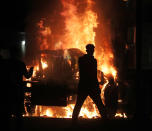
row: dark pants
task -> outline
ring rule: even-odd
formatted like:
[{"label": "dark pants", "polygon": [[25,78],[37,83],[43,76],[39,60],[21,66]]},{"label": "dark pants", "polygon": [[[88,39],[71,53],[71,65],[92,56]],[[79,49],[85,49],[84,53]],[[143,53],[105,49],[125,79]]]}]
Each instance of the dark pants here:
[{"label": "dark pants", "polygon": [[87,92],[86,90],[86,92],[82,91],[83,92],[79,91],[78,91],[76,104],[73,111],[72,118],[74,120],[76,120],[77,119],[80,112],[80,110],[84,102],[87,97],[87,96],[91,96],[90,97],[96,105],[98,109],[100,114],[102,117],[106,117],[105,107],[104,106],[101,99],[100,94],[100,93],[95,92],[97,91],[91,91]]},{"label": "dark pants", "polygon": [[15,115],[15,127],[16,131],[20,131],[23,130],[23,121],[24,105],[24,91],[22,87],[20,86],[16,87],[18,86],[14,86],[11,91],[10,94],[10,110],[11,108],[10,113],[11,114]]}]

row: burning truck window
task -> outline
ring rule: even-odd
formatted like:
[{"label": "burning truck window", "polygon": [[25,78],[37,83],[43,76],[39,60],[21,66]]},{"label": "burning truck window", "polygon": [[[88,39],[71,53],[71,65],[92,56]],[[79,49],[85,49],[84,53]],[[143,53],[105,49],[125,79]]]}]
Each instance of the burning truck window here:
[{"label": "burning truck window", "polygon": [[[119,70],[116,64],[116,57],[115,52],[112,41],[113,37],[111,26],[109,22],[102,13],[100,14],[96,8],[98,4],[93,0],[88,0],[84,1],[80,0],[58,0],[59,5],[50,14],[45,12],[41,13],[39,17],[37,15],[39,14],[33,14],[36,16],[30,16],[36,18],[27,26],[27,42],[29,46],[27,48],[27,58],[26,60],[28,64],[27,68],[34,65],[34,72],[32,78],[24,80],[26,81],[27,89],[25,93],[25,108],[26,112],[24,116],[52,117],[55,118],[71,118],[76,99],[76,95],[79,78],[78,58],[85,54],[85,48],[86,44],[91,43],[95,44],[95,58],[97,59],[98,67],[98,79],[100,83],[101,95],[102,100],[105,106],[107,104],[106,97],[110,97],[111,94],[107,95],[107,93],[114,92],[115,88],[117,90],[116,94],[117,98],[112,97],[110,98],[114,98],[110,101],[115,101],[115,106],[119,107],[124,102],[119,91],[119,86],[125,86],[126,88],[130,85],[121,85],[120,82]],[[79,117],[86,118],[99,118],[101,117],[95,105],[89,96],[85,101],[81,109]],[[128,117],[125,111],[119,109],[114,111],[116,118],[126,118]],[[109,87],[110,82],[109,80],[112,76],[113,82],[112,87]],[[61,9],[57,10],[58,7],[62,7]],[[113,84],[115,87],[114,89]]]}]

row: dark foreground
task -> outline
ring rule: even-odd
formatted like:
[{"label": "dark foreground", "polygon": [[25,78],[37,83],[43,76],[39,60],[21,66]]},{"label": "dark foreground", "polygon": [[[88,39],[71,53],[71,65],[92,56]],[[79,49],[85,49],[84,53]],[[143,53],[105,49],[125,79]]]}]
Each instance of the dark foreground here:
[{"label": "dark foreground", "polygon": [[[119,130],[124,131],[124,130],[131,131],[135,131],[139,129],[144,127],[144,130],[152,128],[151,127],[149,121],[145,126],[145,122],[147,121],[128,119],[115,119],[111,120],[93,119],[79,119],[77,123],[72,124],[72,120],[71,119],[61,118],[51,118],[33,117],[24,117],[23,121],[23,125],[21,131],[51,131],[58,130],[62,131],[63,129],[66,130],[85,130],[97,130],[104,131],[102,130],[110,131],[108,130],[117,131]],[[10,127],[10,131],[16,131],[15,126],[15,119],[12,119],[9,126]]]}]

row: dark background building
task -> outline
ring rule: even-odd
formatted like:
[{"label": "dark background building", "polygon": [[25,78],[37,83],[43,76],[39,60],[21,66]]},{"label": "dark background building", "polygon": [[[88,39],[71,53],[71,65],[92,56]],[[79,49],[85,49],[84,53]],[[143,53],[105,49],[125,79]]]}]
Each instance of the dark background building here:
[{"label": "dark background building", "polygon": [[25,19],[27,15],[30,8],[29,3],[28,5],[28,0],[24,0],[20,1],[21,0],[6,1],[2,0],[1,2],[0,13],[1,20],[0,21],[0,47],[2,48],[6,48],[8,47],[20,39],[19,36],[20,38],[19,32],[24,32],[25,27],[26,23]]},{"label": "dark background building", "polygon": [[138,9],[138,10],[140,14],[137,19],[138,27],[137,39],[139,44],[138,47],[137,53],[138,57],[138,73],[137,71],[138,79],[138,87],[141,87],[137,90],[139,90],[139,95],[138,97],[139,101],[138,106],[139,112],[138,116],[142,115],[145,119],[152,117],[152,110],[151,112],[152,106],[152,99],[151,95],[152,91],[152,83],[151,85],[152,77],[151,78],[152,70],[152,13],[151,15],[152,7],[152,1],[148,0],[143,0],[145,1],[141,1],[140,5]]}]

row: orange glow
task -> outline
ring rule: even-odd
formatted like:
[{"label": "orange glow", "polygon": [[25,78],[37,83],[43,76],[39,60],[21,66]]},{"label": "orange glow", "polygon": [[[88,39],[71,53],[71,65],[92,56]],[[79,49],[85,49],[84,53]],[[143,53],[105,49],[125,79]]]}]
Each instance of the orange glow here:
[{"label": "orange glow", "polygon": [[[38,115],[43,116],[51,117],[60,118],[71,118],[72,116],[72,114],[75,104],[69,104],[68,106],[64,107],[59,107],[53,106],[49,107],[45,106],[36,106],[35,114],[32,115],[34,116],[40,116]],[[96,104],[92,104],[93,101],[92,101],[89,96],[85,101],[82,108],[81,109],[79,116],[79,117],[86,118],[99,118],[100,116],[100,115],[95,105]]]},{"label": "orange glow", "polygon": [[115,115],[116,119],[117,117],[122,118],[127,118],[127,115],[124,113],[116,113]]},{"label": "orange glow", "polygon": [[48,42],[48,38],[51,34],[51,30],[50,27],[48,27],[44,26],[44,21],[42,20],[40,20],[38,24],[37,22],[37,25],[39,28],[40,29],[39,32],[40,37],[38,39],[41,44],[40,47],[41,50],[48,49],[49,47]]},{"label": "orange glow", "polygon": [[77,48],[85,52],[85,47],[87,43],[91,43],[95,44],[95,34],[94,29],[97,28],[98,23],[97,22],[97,14],[91,10],[93,5],[92,6],[93,1],[92,0],[88,0],[86,4],[87,6],[85,11],[80,14],[77,12],[78,6],[75,4],[73,3],[76,1],[61,0],[62,4],[64,9],[62,13],[61,11],[61,15],[65,18],[65,34],[62,41],[63,41],[63,47],[66,48]]},{"label": "orange glow", "polygon": [[[78,12],[79,8],[78,7],[79,4],[75,4],[77,0],[61,0],[62,5],[64,10],[60,13],[62,17],[64,17],[65,30],[63,36],[61,36],[58,40],[58,42],[54,43],[49,42],[48,38],[52,35],[51,27],[49,26],[44,26],[44,21],[46,20],[41,19],[37,25],[39,28],[39,36],[38,40],[40,50],[57,49],[62,49],[77,48],[81,50],[81,51],[85,53],[85,48],[86,44],[91,43],[95,45],[95,58],[97,58],[98,64],[98,70],[102,71],[103,72],[105,76],[104,76],[106,81],[104,85],[100,86],[102,93],[100,94],[104,104],[104,92],[105,88],[108,83],[107,75],[112,75],[116,80],[117,78],[117,71],[114,65],[114,55],[112,50],[111,43],[110,34],[102,36],[103,42],[103,43],[99,45],[95,40],[96,34],[95,29],[97,29],[99,24],[100,24],[98,20],[97,21],[98,16],[96,12],[93,9],[93,8],[95,4],[93,0],[87,0],[85,1],[86,7],[85,7],[83,12]],[[36,107],[34,116],[44,116],[60,118],[71,118],[74,106],[74,104],[70,104],[66,107],[56,107],[52,106],[52,107],[39,106],[37,105]],[[79,116],[83,118],[97,118],[101,117],[96,106],[90,98],[91,97],[87,97],[81,109],[80,114]],[[63,56],[68,62],[70,66],[72,62],[67,60],[71,59],[66,49]],[[42,69],[44,69],[48,68],[47,60],[41,59]],[[35,76],[36,72],[39,71],[39,67],[36,65],[35,67],[33,76]],[[118,113],[114,116],[117,117],[122,117],[126,118],[126,115],[120,116],[123,114],[118,114]],[[79,72],[77,72],[77,75],[79,75]]]},{"label": "orange glow", "polygon": [[48,67],[48,66],[47,62],[41,59],[42,69],[44,69]]},{"label": "orange glow", "polygon": [[117,71],[114,69],[115,68],[109,65],[103,65],[105,64],[101,65],[101,71],[104,72],[105,75],[112,74],[113,77],[115,78],[117,74]]},{"label": "orange glow", "polygon": [[26,83],[28,84],[25,86],[30,87],[33,85],[31,83]]}]

